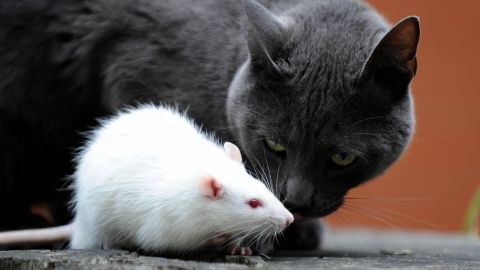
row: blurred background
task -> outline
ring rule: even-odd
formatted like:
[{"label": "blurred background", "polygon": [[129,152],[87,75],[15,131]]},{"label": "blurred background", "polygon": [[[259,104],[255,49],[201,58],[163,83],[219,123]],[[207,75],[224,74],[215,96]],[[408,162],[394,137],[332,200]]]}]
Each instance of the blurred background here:
[{"label": "blurred background", "polygon": [[402,0],[369,0],[368,2],[384,15],[390,23],[394,24],[406,16],[415,15],[420,17],[421,25],[421,37],[418,54],[418,72],[413,84],[413,92],[417,116],[417,131],[412,144],[406,154],[384,175],[350,192],[345,207],[326,219],[333,227],[346,226],[366,226],[390,229],[407,229],[453,231],[460,231],[471,197],[480,183],[480,33],[479,1],[470,0],[466,1]]}]

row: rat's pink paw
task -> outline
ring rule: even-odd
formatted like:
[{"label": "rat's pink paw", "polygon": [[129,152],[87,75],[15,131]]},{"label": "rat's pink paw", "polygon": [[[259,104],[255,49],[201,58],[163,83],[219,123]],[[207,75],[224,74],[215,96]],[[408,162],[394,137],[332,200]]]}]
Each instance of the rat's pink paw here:
[{"label": "rat's pink paw", "polygon": [[253,253],[250,247],[241,247],[236,245],[231,248],[230,253],[232,255],[236,255],[249,256]]}]

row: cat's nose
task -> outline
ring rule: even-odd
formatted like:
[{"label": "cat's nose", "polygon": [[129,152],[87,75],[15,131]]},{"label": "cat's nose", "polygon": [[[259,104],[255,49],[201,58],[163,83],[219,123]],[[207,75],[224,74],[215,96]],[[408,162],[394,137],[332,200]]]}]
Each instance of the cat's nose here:
[{"label": "cat's nose", "polygon": [[294,210],[295,206],[289,201],[284,201],[283,204],[285,207],[286,208],[291,211]]},{"label": "cat's nose", "polygon": [[289,211],[293,213],[302,212],[309,209],[308,208],[308,207],[303,206],[298,204],[294,202],[292,202],[288,200],[287,200],[283,202],[283,204]]}]

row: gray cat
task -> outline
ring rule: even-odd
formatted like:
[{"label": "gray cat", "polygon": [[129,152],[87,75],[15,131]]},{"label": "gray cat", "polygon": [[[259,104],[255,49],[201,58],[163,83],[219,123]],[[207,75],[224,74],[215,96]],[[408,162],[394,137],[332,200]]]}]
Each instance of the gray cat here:
[{"label": "gray cat", "polygon": [[320,217],[330,214],[341,206],[348,190],[380,174],[399,157],[410,141],[414,128],[414,116],[409,85],[416,72],[416,50],[419,38],[419,25],[417,17],[409,17],[391,28],[377,12],[361,1],[313,0],[289,1],[215,0],[43,0],[35,1],[3,0],[0,4],[0,76],[0,211],[6,214],[0,225],[4,229],[41,224],[30,213],[30,204],[48,200],[54,207],[54,223],[65,223],[69,218],[64,202],[68,200],[68,193],[58,191],[64,176],[72,172],[72,150],[83,142],[82,132],[95,125],[95,119],[112,113],[125,106],[145,102],[174,104],[183,109],[206,129],[215,131],[221,139],[236,142],[249,159],[248,167],[255,173],[274,181],[274,188],[285,205],[300,218]]}]

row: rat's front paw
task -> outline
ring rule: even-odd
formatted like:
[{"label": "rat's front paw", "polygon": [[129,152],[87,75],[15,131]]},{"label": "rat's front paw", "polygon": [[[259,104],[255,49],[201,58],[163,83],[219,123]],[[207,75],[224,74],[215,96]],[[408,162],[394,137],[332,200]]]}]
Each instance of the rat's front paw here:
[{"label": "rat's front paw", "polygon": [[229,253],[232,255],[236,255],[249,256],[253,253],[250,247],[242,247],[238,245],[234,245],[230,247]]}]

